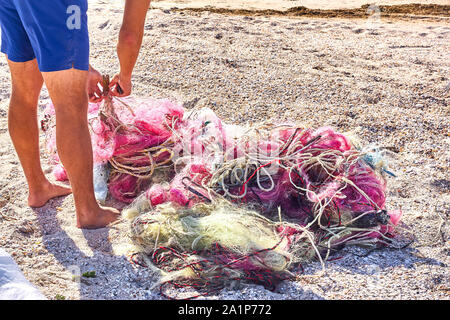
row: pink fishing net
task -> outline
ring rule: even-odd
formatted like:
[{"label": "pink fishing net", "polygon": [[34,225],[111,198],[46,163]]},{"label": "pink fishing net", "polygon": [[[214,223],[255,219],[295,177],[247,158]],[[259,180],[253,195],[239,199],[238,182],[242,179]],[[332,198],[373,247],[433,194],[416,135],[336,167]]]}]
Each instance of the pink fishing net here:
[{"label": "pink fishing net", "polygon": [[[166,164],[172,158],[171,144],[170,140],[172,136],[173,129],[177,126],[177,121],[183,117],[184,110],[180,105],[173,103],[168,100],[140,99],[134,99],[128,98],[114,101],[109,108],[104,108],[103,103],[89,103],[88,116],[91,132],[94,164],[110,164],[113,168],[108,184],[111,195],[119,201],[130,203],[143,189],[147,185],[144,180],[148,180],[155,167]],[[54,113],[54,107],[50,102],[44,112],[47,143],[47,150],[50,155],[51,163],[56,165],[53,172],[57,180],[66,180],[67,176],[57,154]]]},{"label": "pink fishing net", "polygon": [[[366,162],[365,153],[354,146],[348,137],[329,127],[323,127],[316,130],[292,124],[264,124],[249,127],[226,124],[211,110],[206,108],[187,112],[178,104],[167,100],[129,99],[113,99],[109,103],[89,104],[89,115],[94,163],[109,167],[108,190],[112,197],[125,203],[132,203],[142,192],[152,207],[169,202],[180,207],[192,207],[199,203],[210,203],[223,198],[238,205],[248,205],[269,216],[280,214],[296,223],[297,227],[284,226],[277,229],[279,236],[287,239],[286,248],[304,236],[304,230],[312,230],[316,244],[331,243],[335,246],[357,240],[377,239],[383,244],[391,237],[402,216],[401,210],[386,211],[386,182],[382,171],[374,169],[380,166]],[[66,180],[68,176],[58,158],[55,138],[53,105],[49,104],[44,113],[43,128],[46,132],[47,146],[56,180]],[[244,258],[233,265],[250,273],[258,269]],[[237,256],[224,247],[217,258],[226,264]],[[165,182],[154,179],[158,172],[164,172],[168,178]],[[349,232],[333,241],[333,235],[344,228]]]},{"label": "pink fishing net", "polygon": [[[315,205],[328,202],[338,209],[359,212],[384,209],[386,184],[383,178],[367,164],[356,156],[357,152],[347,137],[329,127],[323,127],[316,130],[288,125],[282,125],[265,130],[267,134],[247,135],[249,128],[226,124],[211,110],[206,108],[184,117],[185,110],[180,105],[167,100],[126,98],[119,100],[113,99],[107,109],[103,103],[90,103],[88,111],[95,164],[109,164],[112,168],[108,184],[109,193],[119,201],[130,203],[144,190],[152,205],[171,201],[183,206],[191,206],[196,203],[211,200],[212,193],[240,203],[256,203],[265,212],[281,207],[288,216],[294,218],[309,218]],[[48,151],[51,163],[55,165],[53,172],[57,180],[67,180],[67,174],[58,157],[54,124],[55,111],[53,105],[49,103],[44,113]],[[158,165],[170,167],[174,162],[175,170],[168,189],[153,185],[151,178]],[[244,158],[255,159],[246,163]]]}]

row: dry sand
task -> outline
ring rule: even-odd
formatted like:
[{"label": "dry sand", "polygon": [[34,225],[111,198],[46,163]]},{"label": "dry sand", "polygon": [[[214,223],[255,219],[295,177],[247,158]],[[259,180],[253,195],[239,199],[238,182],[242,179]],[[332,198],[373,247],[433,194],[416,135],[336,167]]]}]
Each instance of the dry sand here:
[{"label": "dry sand", "polygon": [[[328,19],[304,17],[226,15],[204,12],[149,10],[141,55],[134,74],[134,95],[176,99],[191,108],[196,103],[209,106],[228,122],[243,123],[268,119],[295,120],[313,127],[330,125],[342,131],[353,130],[365,143],[374,143],[390,149],[395,156],[391,164],[398,177],[389,181],[388,208],[403,208],[403,227],[416,236],[415,242],[403,249],[388,248],[371,252],[364,248],[348,247],[336,255],[342,259],[327,263],[326,273],[322,275],[319,263],[304,265],[307,277],[284,283],[274,293],[257,286],[244,286],[237,290],[225,290],[211,298],[228,299],[449,299],[450,230],[448,221],[450,212],[449,142],[450,50],[450,27],[448,16],[423,19]],[[117,228],[88,231],[76,229],[72,196],[52,200],[42,208],[33,210],[26,205],[27,190],[26,183],[7,132],[7,109],[10,90],[8,67],[3,57],[0,64],[0,246],[13,255],[26,277],[50,299],[63,296],[67,299],[161,299],[156,290],[150,290],[154,279],[146,269],[133,268],[121,253],[126,242]],[[103,73],[113,75],[118,67],[115,49],[122,11],[119,5],[103,1],[90,1],[90,26],[92,49],[92,64]],[[97,277],[73,282],[72,273],[96,270]],[[399,247],[407,243],[410,234],[403,230],[394,244]],[[48,102],[48,94],[44,89],[41,96],[41,106]],[[51,166],[42,160],[48,174]]]}]

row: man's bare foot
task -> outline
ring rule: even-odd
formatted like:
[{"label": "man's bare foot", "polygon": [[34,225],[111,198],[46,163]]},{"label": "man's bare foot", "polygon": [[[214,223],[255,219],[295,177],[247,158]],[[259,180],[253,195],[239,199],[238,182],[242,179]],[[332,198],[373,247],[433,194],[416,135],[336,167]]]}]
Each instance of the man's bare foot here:
[{"label": "man's bare foot", "polygon": [[104,227],[118,219],[120,216],[120,212],[116,209],[108,207],[99,207],[96,211],[92,211],[85,215],[83,214],[77,215],[77,227],[84,229],[95,229]]},{"label": "man's bare foot", "polygon": [[68,195],[72,193],[71,187],[63,186],[59,185],[48,182],[48,183],[41,185],[39,189],[31,191],[28,198],[28,206],[36,208],[41,207],[45,205],[49,200],[56,197]]}]

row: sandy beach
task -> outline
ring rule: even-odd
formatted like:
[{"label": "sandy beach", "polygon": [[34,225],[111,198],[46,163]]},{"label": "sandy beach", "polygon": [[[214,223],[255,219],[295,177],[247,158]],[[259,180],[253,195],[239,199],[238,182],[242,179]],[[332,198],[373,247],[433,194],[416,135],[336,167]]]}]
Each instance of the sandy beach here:
[{"label": "sandy beach", "polygon": [[[224,120],[231,123],[252,123],[263,120],[296,121],[311,127],[330,125],[342,132],[351,131],[367,144],[374,143],[391,151],[390,168],[398,177],[388,179],[388,208],[402,208],[404,216],[393,247],[372,251],[368,248],[347,247],[336,255],[339,259],[327,263],[325,273],[317,262],[304,265],[304,274],[295,281],[285,281],[274,293],[257,286],[244,286],[236,290],[226,289],[209,299],[414,299],[448,300],[450,296],[450,223],[450,133],[449,129],[450,67],[450,14],[437,14],[398,19],[390,17],[348,19],[260,14],[222,14],[206,10],[213,1],[154,1],[147,17],[141,54],[133,76],[135,96],[174,99],[188,108],[200,105],[211,107]],[[76,229],[73,196],[54,199],[38,210],[27,207],[27,185],[7,131],[7,116],[10,82],[7,61],[2,56],[0,69],[0,246],[13,256],[26,277],[49,299],[163,299],[152,286],[155,279],[147,269],[132,266],[125,257],[128,242],[121,225],[91,231]],[[89,1],[89,23],[91,42],[91,64],[102,73],[112,75],[119,70],[115,50],[122,17],[122,1]],[[292,7],[305,6],[312,9],[360,8],[367,1],[255,1],[214,1],[214,8],[287,10]],[[42,144],[42,163],[49,177],[53,178]],[[50,100],[45,88],[40,96],[40,109]],[[96,278],[73,277],[87,271],[96,271]],[[448,1],[415,1],[415,3],[448,5]],[[412,1],[371,1],[379,4],[404,4]],[[203,10],[180,10],[187,6]],[[108,204],[121,207],[119,203],[109,200]]]},{"label": "sandy beach", "polygon": [[414,3],[417,4],[429,4],[448,5],[448,1],[442,0],[421,0],[417,1],[405,0],[375,0],[371,1],[365,0],[344,0],[340,1],[320,0],[233,0],[173,0],[169,1],[161,0],[156,0],[151,3],[154,8],[167,9],[176,7],[179,8],[203,8],[207,7],[214,8],[240,9],[261,10],[269,9],[276,10],[285,10],[296,7],[305,7],[311,9],[322,9],[326,10],[339,9],[352,9],[359,8],[364,5],[368,4],[381,6],[382,5],[401,5]]}]

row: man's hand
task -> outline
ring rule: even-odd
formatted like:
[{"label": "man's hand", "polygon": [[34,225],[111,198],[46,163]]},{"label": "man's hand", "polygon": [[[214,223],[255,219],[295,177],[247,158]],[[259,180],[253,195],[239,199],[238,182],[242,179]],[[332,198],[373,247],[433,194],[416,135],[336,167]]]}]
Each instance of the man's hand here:
[{"label": "man's hand", "polygon": [[119,97],[122,97],[129,96],[131,93],[132,88],[131,77],[126,77],[121,74],[116,74],[110,82],[110,89],[111,95]]},{"label": "man's hand", "polygon": [[101,74],[91,66],[89,66],[88,79],[88,91],[89,101],[94,103],[102,101],[104,97],[103,96],[102,90],[100,89],[99,84],[101,84],[103,79]]}]

